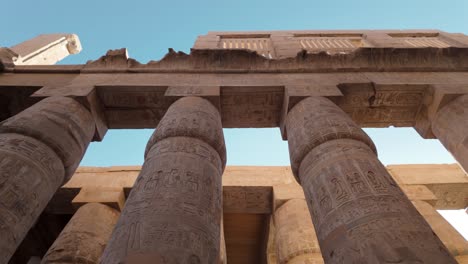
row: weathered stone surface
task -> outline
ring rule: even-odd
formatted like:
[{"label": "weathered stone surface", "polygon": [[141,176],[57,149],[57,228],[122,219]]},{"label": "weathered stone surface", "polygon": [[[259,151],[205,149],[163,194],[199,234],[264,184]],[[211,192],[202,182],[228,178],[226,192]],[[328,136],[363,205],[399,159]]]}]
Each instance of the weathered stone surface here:
[{"label": "weathered stone surface", "polygon": [[7,238],[1,241],[0,259],[7,261],[59,187],[75,172],[94,133],[94,123],[90,113],[76,101],[70,98],[60,97],[52,97],[43,100],[18,114],[0,123],[0,136],[2,143],[0,151],[5,154],[0,155],[0,200],[5,212],[0,215],[5,215],[0,225],[5,231]]},{"label": "weathered stone surface", "polygon": [[36,139],[44,143],[55,151],[62,161],[65,167],[66,175],[64,181],[68,180],[76,170],[94,134],[95,127],[93,118],[88,110],[72,98],[60,97],[49,97],[16,115],[0,123],[0,133],[15,133],[25,135]]},{"label": "weathered stone surface", "polygon": [[73,34],[43,34],[11,47],[11,50],[18,54],[17,58],[15,58],[15,65],[52,65],[63,59],[71,54],[78,54],[81,50],[81,44],[77,35]]},{"label": "weathered stone surface", "polygon": [[105,205],[98,203],[89,203],[79,208],[65,227],[57,239],[49,249],[42,260],[41,264],[63,264],[68,263],[72,264],[77,263],[85,264],[92,263],[98,263],[100,257],[111,235],[113,229],[119,217],[119,212]]},{"label": "weathered stone surface", "polygon": [[227,255],[225,239],[224,230],[224,224],[222,218],[220,228],[221,229],[220,234],[220,245],[219,260],[219,264],[227,264]]},{"label": "weathered stone surface", "polygon": [[457,263],[448,251],[414,207],[376,157],[374,146],[365,133],[347,117],[344,112],[323,98],[307,98],[296,105],[290,112],[286,121],[287,127],[292,165],[300,165],[296,172],[304,191],[325,262],[330,263],[374,263],[397,262],[432,263]]},{"label": "weathered stone surface", "polygon": [[375,147],[373,143],[366,133],[359,127],[344,112],[328,99],[321,97],[309,97],[296,105],[287,116],[286,125],[287,126],[288,142],[292,170],[299,183],[298,169],[305,156],[314,148],[327,141],[346,138],[358,140],[364,142],[375,151]]},{"label": "weathered stone surface", "polygon": [[433,230],[441,240],[448,249],[453,256],[468,255],[468,243],[460,233],[448,222],[437,212],[435,208],[426,202],[422,201],[412,201],[414,206],[429,224]]},{"label": "weathered stone surface", "polygon": [[[299,259],[305,261],[309,256],[318,254],[320,257],[320,250],[314,228],[311,220],[306,201],[303,199],[293,199],[288,201],[276,210],[275,215],[275,227],[276,231],[275,238],[277,256],[279,264],[294,263],[308,263],[306,262],[300,262]],[[323,259],[322,262],[316,262],[319,263],[323,263]]]},{"label": "weathered stone surface", "polygon": [[441,142],[452,154],[455,158],[466,171],[468,171],[468,94],[457,98],[442,108],[436,115],[432,123],[432,129],[434,134]]},{"label": "weathered stone surface", "polygon": [[220,238],[220,227],[222,208],[221,177],[225,163],[220,156],[224,150],[224,143],[219,112],[205,99],[197,98],[182,98],[171,106],[148,143],[143,168],[128,199],[116,228],[102,258],[102,263],[149,263],[158,259],[162,263],[215,263],[219,261]]},{"label": "weathered stone surface", "polygon": [[217,151],[224,165],[226,162],[226,151],[220,115],[217,109],[207,100],[196,97],[185,97],[178,100],[171,105],[161,121],[158,125],[155,132],[150,139],[145,152],[145,157],[155,143],[169,137],[189,137],[199,139],[205,142]]},{"label": "weathered stone surface", "polygon": [[0,133],[0,232],[1,236],[0,243],[0,263],[7,263],[27,233],[39,216],[55,192],[61,185],[64,179],[64,168],[61,160],[53,150],[45,144],[33,138],[24,135],[5,133]]}]

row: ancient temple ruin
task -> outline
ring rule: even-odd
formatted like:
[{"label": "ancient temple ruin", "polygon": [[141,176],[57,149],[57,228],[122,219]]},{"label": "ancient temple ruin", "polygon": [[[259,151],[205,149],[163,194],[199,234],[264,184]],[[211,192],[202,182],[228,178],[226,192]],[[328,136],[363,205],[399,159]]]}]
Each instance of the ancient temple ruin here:
[{"label": "ancient temple ruin", "polygon": [[[54,65],[59,60],[82,49],[77,36],[64,34],[43,35],[13,47],[0,49],[0,263],[201,263],[328,263],[468,263],[468,242],[437,213],[436,209],[462,209],[468,206],[468,36],[434,30],[303,31],[211,32],[198,38],[189,54],[170,50],[163,59],[142,64],[128,57],[126,49],[108,51],[106,55],[82,65]],[[424,139],[438,139],[459,163],[449,165],[394,165],[385,167],[378,159],[375,146],[362,127],[413,127]],[[223,128],[260,128],[279,127],[283,139],[288,141],[291,167],[266,167],[228,166]],[[145,149],[143,167],[77,168],[90,142],[104,140],[107,129],[156,128]]]}]

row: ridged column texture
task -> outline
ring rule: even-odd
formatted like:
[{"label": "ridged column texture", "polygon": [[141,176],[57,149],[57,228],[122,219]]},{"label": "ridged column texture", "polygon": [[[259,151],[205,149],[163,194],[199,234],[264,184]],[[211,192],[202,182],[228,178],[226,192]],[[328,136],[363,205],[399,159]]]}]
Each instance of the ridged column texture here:
[{"label": "ridged column texture", "polygon": [[312,218],[325,263],[457,263],[423,218],[417,211],[377,158],[374,145],[368,136],[337,106],[328,99],[321,97],[309,97],[296,104],[288,114],[286,122],[291,160],[293,171],[303,187],[310,214]]},{"label": "ridged column texture", "polygon": [[0,263],[7,263],[27,233],[39,216],[58,188],[68,180],[74,172],[82,158],[87,147],[93,137],[95,125],[92,117],[89,111],[74,99],[63,97],[52,97],[43,100],[20,113],[0,123],[0,233],[2,237],[0,241]]},{"label": "ridged column texture", "polygon": [[184,97],[171,105],[147,145],[144,164],[130,195],[115,230],[102,258],[102,263],[114,264],[119,263],[215,263],[219,262],[220,238],[220,228],[222,209],[222,193],[221,178],[225,165],[226,155],[220,113],[209,101],[198,97]]},{"label": "ridged column texture", "polygon": [[97,203],[88,203],[79,208],[68,223],[44,256],[41,263],[44,264],[73,264],[77,263],[81,264],[98,263],[104,249],[109,239],[120,214],[118,211],[106,205]]}]

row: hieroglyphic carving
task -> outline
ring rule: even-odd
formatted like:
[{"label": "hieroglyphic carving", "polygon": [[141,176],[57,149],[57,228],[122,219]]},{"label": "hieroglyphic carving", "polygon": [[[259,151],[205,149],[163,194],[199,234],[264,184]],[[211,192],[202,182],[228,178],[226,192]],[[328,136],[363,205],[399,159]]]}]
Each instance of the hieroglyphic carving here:
[{"label": "hieroglyphic carving", "polygon": [[98,203],[88,203],[79,208],[65,227],[53,244],[47,251],[42,260],[41,264],[56,263],[67,263],[71,264],[80,263],[98,263],[105,246],[119,217],[119,212],[105,205]]},{"label": "hieroglyphic carving", "polygon": [[[289,114],[286,121],[286,125],[288,129],[288,140],[291,162],[291,167],[296,178],[299,182],[298,173],[298,169],[301,161],[310,150],[322,143],[329,140],[345,138],[350,138],[357,139],[368,144],[372,149],[376,149],[370,138],[347,116],[334,104],[329,100],[322,97],[310,97],[302,101],[293,108],[296,112],[305,114]],[[313,107],[313,111],[309,110]],[[309,132],[314,130],[314,133]]]},{"label": "hieroglyphic carving", "polygon": [[83,106],[75,100],[71,98],[61,97],[49,97],[16,115],[2,122],[0,126],[0,133],[16,133],[26,135],[37,139],[44,143],[54,150],[61,159],[65,167],[66,175],[64,180],[68,180],[76,170],[87,148],[93,137],[95,130],[95,126],[93,118],[90,112]]},{"label": "hieroglyphic carving", "polygon": [[272,188],[269,186],[266,187],[262,186],[247,186],[249,187],[241,186],[224,186],[223,191],[223,207],[224,213],[244,213],[267,214],[271,213],[272,209],[271,206],[272,192]]},{"label": "hieroglyphic carving", "polygon": [[[442,250],[443,246],[405,196],[382,165],[378,162],[372,150],[366,145],[358,141],[346,139],[340,139],[326,142],[313,149],[302,162],[299,172],[308,202],[312,208],[311,213],[314,217],[314,223],[325,260],[331,263],[340,263],[344,258],[362,263],[376,263],[374,261],[409,260],[413,258],[424,263],[430,260],[451,261]],[[388,253],[376,252],[377,248],[383,248],[376,243],[382,239],[386,241]],[[336,183],[339,179],[342,194],[345,190],[348,194],[345,199],[337,195]],[[355,249],[355,257],[339,255],[339,251],[348,254],[349,247]],[[424,243],[418,244],[413,241],[424,239]],[[324,160],[317,159],[318,156],[327,156]],[[392,219],[400,224],[394,226]],[[400,234],[396,238],[393,234]],[[345,237],[340,240],[338,236]]]},{"label": "hieroglyphic carving", "polygon": [[279,125],[281,106],[282,108],[284,89],[281,87],[222,87],[221,94],[221,103],[223,123],[224,127],[251,127],[255,126],[270,127],[275,127]]},{"label": "hieroglyphic carving", "polygon": [[163,119],[158,125],[157,130],[158,132],[153,134],[149,141],[146,149],[146,153],[148,152],[150,147],[156,142],[168,137],[181,136],[196,138],[204,141],[217,151],[221,158],[223,165],[226,161],[226,153],[221,121],[219,112],[209,101],[196,97],[184,97],[173,104],[168,110]]},{"label": "hieroglyphic carving", "polygon": [[377,127],[393,125],[396,126],[410,126],[414,125],[418,113],[422,106],[424,97],[428,88],[428,85],[378,85],[371,83],[363,83],[361,84],[343,84],[339,86],[344,96],[335,99],[337,104],[358,124],[362,126],[373,126]]},{"label": "hieroglyphic carving", "polygon": [[412,263],[456,263],[442,243],[414,207],[376,157],[372,142],[358,126],[349,119],[344,112],[325,99],[311,97],[299,102],[290,112],[286,121],[292,165],[294,170],[294,163],[299,165],[296,176],[300,178],[313,220],[324,259],[326,263],[380,263],[412,261]]},{"label": "hieroglyphic carving", "polygon": [[131,192],[116,228],[102,258],[102,263],[137,262],[146,259],[158,259],[159,263],[175,264],[180,263],[216,263],[219,254],[220,240],[220,224],[222,212],[222,194],[221,177],[225,164],[225,150],[219,113],[209,102],[201,98],[184,97],[171,106],[148,143],[143,167]]},{"label": "hieroglyphic carving", "polygon": [[0,242],[0,263],[7,263],[9,259],[39,216],[55,192],[63,182],[64,174],[64,168],[60,159],[53,150],[39,141],[23,135],[5,133],[0,135],[0,232],[2,235]]},{"label": "hieroglyphic carving", "polygon": [[117,87],[97,86],[97,92],[104,107],[107,121],[110,128],[154,128],[162,118],[170,105],[174,102],[174,98],[164,96],[168,86],[143,86],[129,87],[125,86]]}]

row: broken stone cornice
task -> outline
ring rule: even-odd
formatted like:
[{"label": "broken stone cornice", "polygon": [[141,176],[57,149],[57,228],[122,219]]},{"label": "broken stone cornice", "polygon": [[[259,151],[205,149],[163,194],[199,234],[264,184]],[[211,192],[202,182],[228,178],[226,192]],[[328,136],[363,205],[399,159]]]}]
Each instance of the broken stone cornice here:
[{"label": "broken stone cornice", "polygon": [[468,71],[468,48],[451,47],[447,48],[373,48],[363,47],[347,53],[330,53],[324,52],[311,53],[304,50],[297,53],[295,57],[275,59],[268,59],[258,54],[254,51],[235,49],[192,49],[190,53],[176,52],[171,49],[160,61],[150,61],[146,64],[142,64],[136,60],[128,57],[126,49],[110,50],[105,55],[94,61],[89,61],[84,65],[28,66],[5,67],[5,71],[14,72],[74,72],[78,71],[84,73],[115,73],[119,72],[136,73],[321,73],[344,72],[453,72]]},{"label": "broken stone cornice", "polygon": [[359,48],[352,52],[338,53],[329,53],[325,51],[312,53],[302,50],[294,57],[278,59],[268,59],[258,54],[254,51],[235,49],[192,49],[190,53],[176,52],[172,49],[159,61],[151,61],[146,64],[142,64],[123,55],[126,50],[109,51],[107,55],[88,65],[97,65],[115,68],[123,66],[134,69],[152,69],[180,71],[197,71],[201,70],[212,71],[234,70],[253,71],[276,71],[319,72],[364,71],[381,71],[418,70],[425,71],[429,70],[462,71],[468,70],[468,48]]},{"label": "broken stone cornice", "polygon": [[98,59],[93,61],[88,61],[83,69],[104,68],[126,68],[142,65],[134,59],[129,58],[127,48],[120,48],[122,49],[108,50],[106,54]]}]

